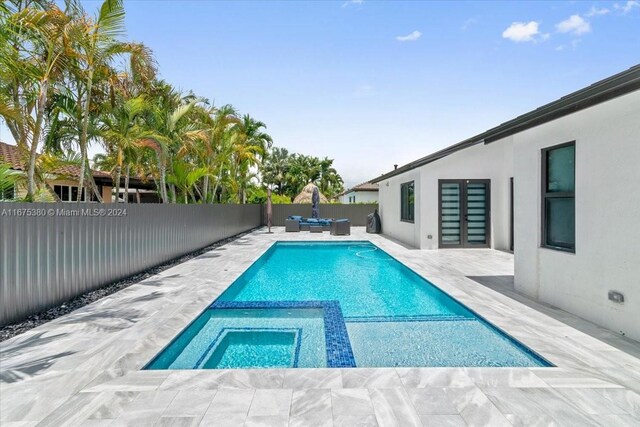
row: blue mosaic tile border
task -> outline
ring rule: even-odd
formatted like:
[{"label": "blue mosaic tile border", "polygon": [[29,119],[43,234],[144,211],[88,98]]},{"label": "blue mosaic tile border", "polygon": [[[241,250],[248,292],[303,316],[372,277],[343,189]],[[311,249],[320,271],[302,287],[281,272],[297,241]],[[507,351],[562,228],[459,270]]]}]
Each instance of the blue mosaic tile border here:
[{"label": "blue mosaic tile border", "polygon": [[327,367],[337,368],[356,367],[356,364],[347,331],[344,318],[338,301],[215,301],[209,308],[214,310],[219,309],[292,309],[319,308],[323,309],[327,359]]},{"label": "blue mosaic tile border", "polygon": [[477,319],[461,316],[434,316],[417,315],[413,316],[357,316],[345,318],[345,321],[351,323],[380,322],[424,322],[447,321],[477,321]]},{"label": "blue mosaic tile border", "polygon": [[299,356],[302,336],[302,328],[245,328],[222,328],[216,337],[202,354],[198,360],[194,365],[192,369],[200,369],[206,358],[211,356],[215,351],[215,347],[221,343],[221,338],[229,332],[235,332],[239,331],[244,332],[258,332],[263,331],[267,332],[274,331],[296,332],[296,344],[294,350],[294,359],[291,367],[296,368],[298,367]]}]

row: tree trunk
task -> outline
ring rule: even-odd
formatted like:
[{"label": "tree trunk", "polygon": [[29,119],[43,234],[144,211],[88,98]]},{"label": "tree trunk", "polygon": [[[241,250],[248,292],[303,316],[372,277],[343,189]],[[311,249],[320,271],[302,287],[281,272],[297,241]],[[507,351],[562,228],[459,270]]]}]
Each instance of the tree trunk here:
[{"label": "tree trunk", "polygon": [[35,165],[37,157],[37,148],[38,148],[43,119],[44,115],[45,105],[47,101],[48,82],[46,79],[41,82],[40,91],[37,102],[36,119],[33,131],[30,152],[28,170],[28,198],[32,201],[36,191],[35,174]]},{"label": "tree trunk", "polygon": [[173,184],[169,184],[169,188],[171,193],[171,203],[174,203],[174,205],[177,201],[176,196],[176,192],[175,185]]},{"label": "tree trunk", "polygon": [[120,182],[122,169],[120,165],[117,165],[116,168],[115,181],[115,185],[116,203],[120,203],[119,202]]},{"label": "tree trunk", "polygon": [[204,177],[204,179],[202,193],[202,197],[204,198],[203,202],[204,204],[208,203],[208,199],[209,181],[209,177],[208,175]]},{"label": "tree trunk", "polygon": [[168,203],[168,200],[166,186],[166,168],[164,158],[164,156],[160,150],[157,154],[158,160],[158,166],[160,177],[160,195],[163,203]]},{"label": "tree trunk", "polygon": [[125,203],[128,203],[129,189],[130,170],[131,166],[130,164],[127,164],[126,170],[125,183]]},{"label": "tree trunk", "polygon": [[79,181],[78,201],[81,201],[82,190],[84,186],[85,172],[85,161],[88,162],[87,152],[88,138],[89,112],[92,92],[93,80],[93,71],[89,71],[87,78],[86,100],[83,107],[81,128],[81,132],[79,142],[82,160]]},{"label": "tree trunk", "polygon": [[141,201],[139,190],[140,189],[136,188],[136,201],[138,205],[139,203],[140,205]]}]

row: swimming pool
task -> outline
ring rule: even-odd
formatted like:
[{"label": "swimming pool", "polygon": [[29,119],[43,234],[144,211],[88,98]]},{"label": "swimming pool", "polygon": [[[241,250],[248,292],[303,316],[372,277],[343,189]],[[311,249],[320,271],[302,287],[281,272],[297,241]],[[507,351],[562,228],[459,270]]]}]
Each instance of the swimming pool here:
[{"label": "swimming pool", "polygon": [[205,369],[228,368],[319,367],[455,367],[506,367],[551,366],[547,361],[477,315],[460,303],[368,241],[342,241],[338,242],[276,242],[197,318],[148,364],[147,369]]}]

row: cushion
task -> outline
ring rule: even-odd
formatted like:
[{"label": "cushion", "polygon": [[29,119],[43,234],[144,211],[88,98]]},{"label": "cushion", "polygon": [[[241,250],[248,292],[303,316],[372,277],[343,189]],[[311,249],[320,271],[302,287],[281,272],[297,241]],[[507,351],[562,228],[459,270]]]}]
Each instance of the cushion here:
[{"label": "cushion", "polygon": [[288,217],[288,219],[300,221],[302,221],[303,217],[301,216],[292,215]]}]

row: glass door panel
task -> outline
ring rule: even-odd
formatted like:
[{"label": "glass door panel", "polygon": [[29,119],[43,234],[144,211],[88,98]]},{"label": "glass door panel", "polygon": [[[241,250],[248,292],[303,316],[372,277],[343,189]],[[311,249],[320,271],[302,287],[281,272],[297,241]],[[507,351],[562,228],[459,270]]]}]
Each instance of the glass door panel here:
[{"label": "glass door panel", "polygon": [[465,217],[466,223],[466,242],[470,245],[486,245],[488,241],[487,238],[487,184],[482,182],[469,182],[466,186],[466,213]]},{"label": "glass door panel", "polygon": [[456,182],[441,183],[440,193],[441,193],[440,207],[441,217],[441,244],[446,246],[461,245],[462,231],[462,200],[461,193],[462,187],[460,183]]}]

